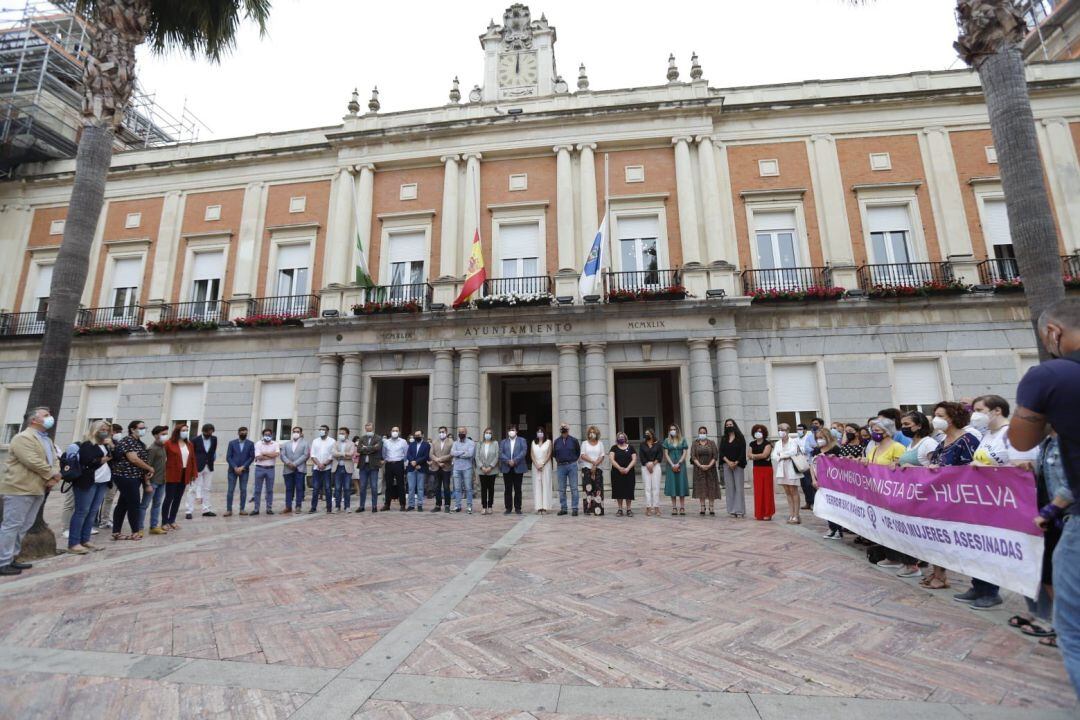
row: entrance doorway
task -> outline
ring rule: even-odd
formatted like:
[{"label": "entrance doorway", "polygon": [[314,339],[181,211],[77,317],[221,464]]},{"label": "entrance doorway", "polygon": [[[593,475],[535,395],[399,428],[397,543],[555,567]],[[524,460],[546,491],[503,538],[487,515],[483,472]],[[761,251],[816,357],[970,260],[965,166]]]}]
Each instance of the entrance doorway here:
[{"label": "entrance doorway", "polygon": [[490,423],[497,437],[502,437],[511,425],[516,425],[520,436],[529,439],[533,438],[538,427],[543,426],[551,438],[553,409],[552,402],[552,377],[550,373],[515,375],[495,374],[489,375]]},{"label": "entrance doorway", "polygon": [[384,377],[374,379],[375,431],[383,435],[388,435],[392,426],[398,426],[403,436],[417,429],[424,430],[426,437],[431,435],[431,429],[427,427],[429,402],[429,377]]},{"label": "entrance doorway", "polygon": [[[667,428],[673,423],[680,423],[681,414],[678,391],[678,369],[646,371],[615,371],[614,376],[614,389],[616,432],[620,430],[626,433],[629,443],[642,442],[645,430],[652,430],[659,441],[665,437]],[[681,428],[683,435],[687,434],[687,428]]]}]

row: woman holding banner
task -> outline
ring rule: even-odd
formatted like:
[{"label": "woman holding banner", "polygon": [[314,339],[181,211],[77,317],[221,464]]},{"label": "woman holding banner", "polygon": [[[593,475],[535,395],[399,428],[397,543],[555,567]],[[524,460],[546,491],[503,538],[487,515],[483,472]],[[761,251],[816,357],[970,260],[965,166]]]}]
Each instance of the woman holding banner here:
[{"label": "woman holding banner", "polygon": [[882,417],[877,417],[869,426],[871,441],[865,450],[864,464],[873,464],[885,466],[895,466],[904,452],[904,446],[892,438],[896,433],[896,427],[892,420]]},{"label": "woman holding banner", "polygon": [[790,437],[790,426],[786,423],[781,423],[778,427],[778,437],[773,455],[774,461],[774,477],[777,484],[783,486],[789,509],[788,524],[801,524],[799,513],[800,508],[799,491],[801,483],[802,473],[796,465],[796,456],[800,457],[805,463],[806,459],[802,452],[800,439]]},{"label": "woman holding banner", "polygon": [[[814,432],[817,446],[812,467],[813,485],[816,491],[818,486],[817,475],[817,459],[821,456],[826,455],[836,457],[841,457],[841,450],[831,430],[821,428]],[[828,521],[829,532],[822,537],[826,539],[843,540],[844,528],[836,523]]]}]

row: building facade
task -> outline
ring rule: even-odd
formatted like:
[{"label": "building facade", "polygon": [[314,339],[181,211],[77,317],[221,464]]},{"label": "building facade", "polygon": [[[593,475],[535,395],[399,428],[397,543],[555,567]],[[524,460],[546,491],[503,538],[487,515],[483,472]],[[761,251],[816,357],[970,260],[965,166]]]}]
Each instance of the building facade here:
[{"label": "building facade", "polygon": [[[575,428],[596,424],[607,441],[620,428],[635,440],[648,428],[716,426],[729,416],[746,425],[825,419],[863,421],[884,406],[917,407],[992,391],[1008,397],[1037,352],[1017,279],[994,148],[977,76],[965,70],[733,88],[711,88],[695,55],[686,78],[672,57],[663,85],[594,92],[583,67],[567,82],[555,65],[556,28],[515,4],[481,36],[485,85],[463,92],[454,85],[446,106],[384,114],[374,93],[364,113],[355,94],[341,123],[328,127],[116,154],[94,246],[60,419],[61,438],[79,435],[89,419],[213,422],[220,431],[270,425],[284,438],[290,424],[415,429],[463,425],[472,433],[517,424],[527,435],[565,419]],[[72,160],[23,166],[17,180],[0,184],[0,408],[5,442],[17,428],[30,386],[74,169]],[[1080,277],[1080,60],[1029,66],[1030,91],[1059,235],[1063,276]],[[478,307],[453,308],[478,230],[488,277]],[[579,291],[580,273],[604,215],[608,217],[605,270],[594,291]],[[365,265],[377,287],[356,283],[356,264]]]}]

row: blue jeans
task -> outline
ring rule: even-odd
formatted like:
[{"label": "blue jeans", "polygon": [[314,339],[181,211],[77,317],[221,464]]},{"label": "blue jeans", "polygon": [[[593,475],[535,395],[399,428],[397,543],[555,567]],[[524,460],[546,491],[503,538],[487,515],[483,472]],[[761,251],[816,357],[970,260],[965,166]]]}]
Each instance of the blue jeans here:
[{"label": "blue jeans", "polygon": [[254,504],[254,511],[258,512],[260,508],[260,499],[265,487],[265,496],[266,510],[272,510],[273,493],[273,489],[275,478],[275,469],[273,466],[267,467],[259,466],[255,466],[255,487],[253,496]]},{"label": "blue jeans", "polygon": [[345,466],[341,465],[334,470],[334,499],[337,509],[349,509],[351,502],[351,495],[352,491],[351,484],[352,478]]},{"label": "blue jeans", "polygon": [[317,510],[320,497],[325,495],[326,507],[327,511],[331,510],[332,502],[333,484],[330,469],[320,470],[316,469],[312,471],[312,478],[313,484],[310,511]]},{"label": "blue jeans", "polygon": [[995,597],[999,595],[999,586],[990,583],[976,578],[973,578],[971,582],[972,589],[976,590],[979,593],[980,597]]},{"label": "blue jeans", "polygon": [[578,463],[574,463],[559,464],[556,469],[557,475],[557,482],[559,490],[559,499],[561,511],[567,511],[568,507],[566,493],[568,487],[570,489],[572,497],[571,507],[576,510],[579,503],[579,486],[577,481],[579,474]]},{"label": "blue jeans", "polygon": [[291,509],[295,506],[298,509],[302,508],[304,498],[305,480],[305,473],[300,471],[282,473],[285,485],[285,504],[287,509]]},{"label": "blue jeans", "polygon": [[1054,598],[1053,621],[1065,667],[1076,692],[1080,698],[1080,517],[1073,515],[1068,519],[1053,556],[1053,578]]},{"label": "blue jeans", "polygon": [[68,548],[90,542],[94,522],[105,496],[106,487],[107,483],[95,483],[84,491],[72,486],[71,491],[74,495],[75,507],[69,526]]},{"label": "blue jeans", "polygon": [[160,527],[160,512],[165,493],[165,484],[152,484],[152,490],[147,492],[144,485],[139,511],[140,529],[145,527],[145,519],[147,507],[151,508],[151,519],[150,528]]},{"label": "blue jeans", "polygon": [[378,506],[377,500],[378,496],[379,476],[379,472],[378,468],[361,468],[359,471],[359,507],[361,510],[365,508],[365,497],[370,487],[370,493],[372,509],[376,510]]},{"label": "blue jeans", "polygon": [[458,470],[454,469],[452,473],[453,498],[455,506],[460,509],[462,506],[462,497],[465,496],[467,505],[471,510],[473,502],[473,473],[472,469],[466,470]]},{"label": "blue jeans", "polygon": [[227,474],[228,480],[226,506],[226,511],[231,513],[233,506],[233,499],[238,480],[240,494],[239,507],[240,511],[244,511],[247,500],[247,488],[249,475],[248,471],[238,475],[230,468]]},{"label": "blue jeans", "polygon": [[406,502],[408,508],[422,508],[423,503],[425,482],[427,473],[426,470],[422,469],[412,469],[407,472],[407,479]]}]

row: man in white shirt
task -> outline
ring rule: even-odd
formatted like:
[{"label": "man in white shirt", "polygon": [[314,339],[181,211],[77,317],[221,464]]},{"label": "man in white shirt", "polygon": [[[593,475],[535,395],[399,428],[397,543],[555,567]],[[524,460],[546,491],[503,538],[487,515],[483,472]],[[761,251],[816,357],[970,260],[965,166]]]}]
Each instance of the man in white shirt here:
[{"label": "man in white shirt", "polygon": [[325,496],[326,508],[326,513],[332,513],[333,488],[332,475],[332,465],[335,440],[329,436],[329,429],[328,425],[321,425],[318,430],[316,438],[311,442],[310,457],[312,465],[312,499],[309,514],[316,512],[321,494]]},{"label": "man in white shirt", "polygon": [[405,439],[400,437],[400,430],[396,426],[391,429],[390,438],[384,440],[383,447],[385,495],[383,510],[387,512],[393,499],[398,499],[400,506],[400,510],[405,512],[405,460],[408,448],[408,443]]},{"label": "man in white shirt", "polygon": [[260,499],[264,486],[265,488],[266,515],[273,515],[272,504],[277,459],[280,454],[280,447],[274,439],[274,432],[272,428],[265,428],[261,440],[255,444],[255,474],[254,507],[251,515],[259,515]]},{"label": "man in white shirt", "polygon": [[186,519],[191,520],[193,516],[195,501],[200,502],[203,516],[208,517],[216,516],[211,507],[210,500],[210,492],[218,441],[214,434],[215,428],[212,424],[207,423],[202,426],[200,435],[194,440],[193,444],[195,451],[197,474],[186,497]]}]

